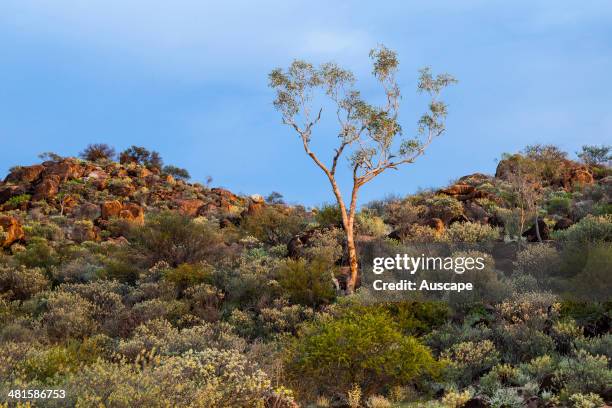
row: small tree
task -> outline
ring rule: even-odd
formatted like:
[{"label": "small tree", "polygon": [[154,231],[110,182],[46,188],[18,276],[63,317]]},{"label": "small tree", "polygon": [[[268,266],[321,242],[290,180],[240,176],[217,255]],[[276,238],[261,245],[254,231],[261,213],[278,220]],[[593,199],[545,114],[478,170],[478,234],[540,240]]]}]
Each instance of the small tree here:
[{"label": "small tree", "polygon": [[612,161],[612,146],[603,145],[599,146],[594,146],[584,145],[582,147],[582,151],[577,153],[577,156],[586,164],[590,166],[597,165],[605,165]]},{"label": "small tree", "polygon": [[96,144],[90,144],[86,147],[84,151],[79,154],[82,159],[90,161],[107,160],[112,160],[115,155],[115,149],[107,144],[100,143]]},{"label": "small tree", "polygon": [[519,238],[518,242],[520,247],[520,235],[524,230],[528,218],[532,216],[535,218],[535,230],[538,241],[543,242],[539,230],[539,216],[540,202],[542,198],[542,187],[540,179],[542,175],[543,170],[538,168],[538,163],[532,159],[518,154],[507,158],[514,162],[514,168],[508,177],[511,188],[513,203],[519,212],[518,216]]},{"label": "small tree", "polygon": [[[283,123],[293,128],[300,138],[305,152],[324,173],[328,179],[341,211],[343,228],[347,237],[347,248],[351,274],[347,289],[352,293],[358,278],[358,261],[354,238],[354,224],[359,189],[387,169],[396,169],[403,164],[412,163],[422,154],[434,139],[445,131],[444,120],[447,114],[447,106],[437,98],[443,89],[456,81],[451,75],[443,74],[434,77],[428,67],[421,70],[418,90],[430,96],[429,109],[419,120],[416,138],[402,138],[402,129],[398,121],[400,90],[396,80],[399,62],[395,52],[382,46],[369,53],[373,63],[373,74],[383,87],[386,101],[383,106],[376,106],[365,101],[354,87],[355,80],[353,74],[333,63],[326,63],[317,68],[305,61],[295,60],[287,70],[275,69],[269,75],[270,86],[277,91],[274,106],[282,113]],[[314,96],[317,91],[322,91],[335,106],[335,114],[339,123],[338,139],[339,143],[332,157],[331,165],[325,164],[311,149],[310,144],[314,127],[322,117],[323,107],[314,107]],[[337,165],[344,152],[348,153],[352,176],[352,189],[348,206],[345,202],[339,187],[336,175]]]},{"label": "small tree", "polygon": [[158,152],[154,151],[150,151],[144,147],[136,146],[132,146],[120,153],[119,159],[121,164],[125,164],[134,163],[146,166],[146,167],[161,170],[163,166],[163,161],[161,157]]},{"label": "small tree", "polygon": [[173,165],[168,165],[163,168],[163,172],[172,176],[177,179],[188,181],[191,177],[190,173],[186,169],[177,167]]}]

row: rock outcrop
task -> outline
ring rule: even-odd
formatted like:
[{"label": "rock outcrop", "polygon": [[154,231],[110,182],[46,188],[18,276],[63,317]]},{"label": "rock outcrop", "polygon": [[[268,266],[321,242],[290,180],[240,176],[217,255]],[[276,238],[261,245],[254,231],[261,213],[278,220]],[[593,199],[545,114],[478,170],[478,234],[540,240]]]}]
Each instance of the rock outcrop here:
[{"label": "rock outcrop", "polygon": [[[540,237],[543,241],[550,240],[550,234],[549,229],[547,225],[542,218],[538,218],[538,225]],[[534,223],[529,229],[521,235],[526,238],[528,242],[539,242],[537,235],[536,227]]]},{"label": "rock outcrop", "polygon": [[25,238],[25,235],[22,227],[20,223],[16,218],[9,216],[0,216],[0,247],[5,248],[10,247],[14,243]]},{"label": "rock outcrop", "polygon": [[194,217],[198,215],[200,210],[205,204],[203,200],[197,199],[180,199],[175,202],[177,206],[178,211],[183,214]]},{"label": "rock outcrop", "polygon": [[31,166],[18,167],[9,173],[5,179],[5,183],[21,184],[25,184],[32,183],[39,179],[41,175],[46,168],[42,165],[35,165]]}]

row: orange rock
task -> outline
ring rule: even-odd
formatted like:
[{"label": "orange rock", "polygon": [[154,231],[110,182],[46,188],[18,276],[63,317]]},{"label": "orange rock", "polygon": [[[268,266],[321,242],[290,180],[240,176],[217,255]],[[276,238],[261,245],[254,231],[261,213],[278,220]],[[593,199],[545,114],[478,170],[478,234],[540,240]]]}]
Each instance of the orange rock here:
[{"label": "orange rock", "polygon": [[101,218],[107,220],[113,217],[118,217],[123,208],[122,204],[116,200],[108,201],[101,204]]},{"label": "orange rock", "polygon": [[98,190],[102,190],[106,188],[109,175],[105,172],[101,170],[92,170],[87,176],[88,181],[90,181]]},{"label": "orange rock", "polygon": [[592,184],[594,181],[592,174],[587,170],[582,168],[578,168],[571,171],[570,182],[573,187],[579,185],[583,185],[581,186]]},{"label": "orange rock", "polygon": [[237,196],[228,190],[220,188],[213,188],[212,187],[211,192],[217,195],[222,199],[233,201],[231,200],[237,200],[238,198]]},{"label": "orange rock", "polygon": [[0,216],[0,227],[2,227],[3,235],[0,236],[0,247],[6,248],[15,242],[24,238],[25,236],[24,232],[18,220],[13,217],[7,216]]},{"label": "orange rock", "polygon": [[264,202],[262,200],[261,202],[255,201],[250,201],[248,207],[246,211],[246,215],[252,216],[261,212],[265,206]]},{"label": "orange rock", "polygon": [[5,182],[18,184],[25,183],[31,183],[37,180],[45,169],[44,165],[34,165],[32,166],[19,167],[14,170],[6,177]]},{"label": "orange rock", "polygon": [[37,185],[34,191],[34,194],[32,198],[34,201],[47,200],[55,198],[59,190],[60,180],[60,176],[53,174],[51,175],[45,176],[43,180]]},{"label": "orange rock", "polygon": [[195,199],[183,199],[179,200],[175,200],[178,205],[178,211],[183,214],[190,216],[194,216],[198,215],[199,210],[204,204],[203,200]]},{"label": "orange rock", "polygon": [[59,177],[60,181],[64,182],[65,181],[82,177],[83,173],[83,169],[80,164],[80,163],[73,159],[66,159],[64,160],[53,164],[48,167],[45,172],[45,176],[51,175],[55,175]]},{"label": "orange rock", "polygon": [[119,214],[119,218],[126,219],[131,222],[138,225],[144,225],[144,209],[137,204],[133,203],[126,203],[123,207]]},{"label": "orange rock", "polygon": [[171,185],[177,184],[176,183],[176,181],[172,175],[166,175],[164,178],[165,182]]},{"label": "orange rock", "polygon": [[464,195],[473,193],[475,189],[473,186],[466,184],[456,184],[448,188],[440,190],[440,192],[449,195]]},{"label": "orange rock", "polygon": [[445,225],[443,221],[439,218],[432,218],[426,223],[429,227],[434,229],[438,233],[443,233],[445,229]]}]

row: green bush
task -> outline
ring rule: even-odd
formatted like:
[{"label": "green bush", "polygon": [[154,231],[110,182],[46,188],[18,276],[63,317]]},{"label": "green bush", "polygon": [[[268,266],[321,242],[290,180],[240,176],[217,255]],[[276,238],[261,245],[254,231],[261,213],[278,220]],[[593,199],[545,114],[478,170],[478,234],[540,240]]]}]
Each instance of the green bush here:
[{"label": "green bush", "polygon": [[287,244],[290,239],[301,231],[305,224],[301,216],[294,211],[289,212],[270,206],[244,218],[241,224],[244,231],[260,240],[260,241],[270,245]]},{"label": "green bush", "polygon": [[271,383],[267,376],[243,355],[233,350],[207,349],[195,352],[189,351],[180,355],[157,358],[143,358],[143,362],[131,364],[124,361],[111,362],[100,360],[74,374],[62,385],[68,396],[66,404],[72,406],[153,407],[164,407],[168,406],[221,408],[230,407],[255,407],[262,406],[271,390]]},{"label": "green bush", "polygon": [[204,263],[192,264],[183,263],[175,268],[166,269],[162,272],[165,280],[174,284],[181,292],[187,287],[206,282],[210,282],[212,273],[212,267]]},{"label": "green bush", "polygon": [[433,358],[428,348],[412,337],[403,335],[398,326],[387,313],[376,311],[361,312],[354,313],[348,312],[339,317],[324,319],[305,325],[287,351],[287,369],[296,383],[303,391],[316,394],[322,392],[345,394],[354,384],[358,384],[366,394],[376,393],[388,386],[406,384],[421,378],[425,375],[435,374],[440,366]]},{"label": "green bush", "polygon": [[449,350],[445,350],[440,357],[450,362],[446,370],[447,377],[459,385],[463,386],[467,385],[497,364],[500,360],[499,352],[497,351],[493,342],[489,340],[485,340],[478,342],[473,342],[469,341],[455,344]]},{"label": "green bush", "polygon": [[561,384],[565,393],[569,395],[579,393],[592,393],[600,394],[609,387],[612,380],[612,371],[608,367],[609,362],[607,356],[593,356],[584,350],[579,350],[576,354],[576,356],[563,358],[559,363],[555,376],[557,383]]},{"label": "green bush", "polygon": [[10,266],[0,265],[0,293],[3,298],[10,300],[25,300],[43,291],[48,288],[49,282],[40,268],[27,268],[23,266],[16,268]]},{"label": "green bush", "polygon": [[572,200],[572,194],[567,192],[562,191],[558,191],[550,194],[545,205],[546,209],[549,214],[556,214],[560,215],[569,216],[571,208]]},{"label": "green bush", "polygon": [[425,301],[403,301],[399,302],[391,302],[378,304],[368,307],[388,313],[398,325],[401,331],[407,335],[420,336],[428,333],[444,324],[450,315],[450,310],[447,304],[443,302]]},{"label": "green bush", "polygon": [[425,203],[429,209],[429,216],[432,217],[439,218],[445,222],[447,222],[454,218],[463,214],[463,207],[460,201],[447,195],[439,194],[427,199]]},{"label": "green bush", "polygon": [[27,203],[31,200],[31,195],[27,194],[23,194],[15,196],[14,196],[4,203],[4,207],[7,208],[14,209],[18,208],[22,205],[21,204]]},{"label": "green bush", "polygon": [[95,333],[99,326],[94,317],[97,308],[94,304],[75,293],[71,293],[62,291],[53,291],[48,297],[46,306],[47,310],[42,317],[42,322],[46,329],[48,336],[53,340],[63,340],[73,338],[78,339],[82,339]]},{"label": "green bush", "polygon": [[316,307],[321,305],[330,303],[335,297],[336,294],[333,280],[336,267],[327,260],[323,258],[317,258],[310,261],[304,259],[294,260],[290,259],[281,264],[278,273],[278,280],[280,285],[291,301],[295,303]]},{"label": "green bush", "polygon": [[167,262],[170,266],[175,267],[187,263],[193,264],[206,259],[216,254],[223,239],[218,229],[211,224],[197,222],[187,216],[172,212],[163,212],[147,218],[143,227],[133,229],[129,237],[134,249],[134,257],[141,259],[146,267],[150,267],[161,261]]},{"label": "green bush", "polygon": [[360,234],[377,237],[381,237],[386,235],[389,233],[387,225],[384,222],[382,218],[376,215],[371,211],[364,210],[357,214],[356,221],[357,230]]},{"label": "green bush", "polygon": [[343,251],[342,243],[345,238],[343,231],[338,228],[330,228],[323,230],[314,230],[311,237],[308,241],[306,246],[303,251],[303,254],[307,259],[312,260],[319,258],[328,260],[330,263],[334,263],[342,257]]},{"label": "green bush", "polygon": [[516,273],[523,274],[529,274],[538,278],[545,278],[559,272],[561,265],[561,258],[556,249],[552,246],[541,244],[531,244],[524,249],[517,253],[515,262],[514,263]]},{"label": "green bush", "polygon": [[565,230],[557,231],[554,236],[559,240],[576,244],[582,244],[600,242],[608,242],[612,241],[612,215],[608,215],[596,216],[588,215],[577,223]]},{"label": "green bush", "polygon": [[33,238],[28,244],[25,251],[20,252],[15,255],[15,259],[22,264],[30,268],[37,267],[44,268],[48,270],[60,262],[58,255],[54,248],[49,243],[46,239],[40,238]]},{"label": "green bush", "polygon": [[574,347],[578,350],[585,350],[590,354],[595,356],[602,355],[607,357],[612,362],[612,334],[608,333],[603,335],[595,337],[579,337],[574,340]]},{"label": "green bush", "polygon": [[315,220],[320,226],[325,227],[338,227],[342,225],[342,217],[339,205],[333,205],[325,204],[320,208],[318,209],[315,216]]},{"label": "green bush", "polygon": [[485,224],[474,222],[454,222],[446,231],[446,237],[452,242],[462,243],[461,242],[469,243],[488,242],[497,240],[499,238],[500,232],[498,228]]}]

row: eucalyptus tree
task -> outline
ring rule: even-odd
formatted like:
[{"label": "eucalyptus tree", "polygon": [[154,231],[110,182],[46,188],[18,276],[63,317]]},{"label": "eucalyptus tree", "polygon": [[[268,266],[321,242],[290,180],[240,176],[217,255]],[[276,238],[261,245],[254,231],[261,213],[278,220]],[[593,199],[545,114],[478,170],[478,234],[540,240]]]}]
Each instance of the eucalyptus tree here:
[{"label": "eucalyptus tree", "polygon": [[[440,91],[457,81],[448,74],[433,75],[429,68],[421,68],[417,91],[427,94],[429,98],[428,110],[420,117],[414,136],[405,137],[398,119],[401,95],[397,80],[399,62],[396,52],[383,46],[371,50],[369,55],[373,63],[373,75],[384,91],[384,101],[380,106],[367,102],[355,87],[355,78],[352,72],[332,63],[325,63],[317,67],[303,60],[294,60],[287,69],[276,68],[269,75],[269,84],[276,92],[274,106],[282,114],[282,121],[296,132],[305,152],[327,177],[340,210],[346,238],[350,272],[348,291],[352,293],[358,280],[359,266],[354,236],[354,224],[357,207],[358,193],[361,187],[388,169],[397,170],[401,165],[413,163],[435,139],[445,131],[445,119],[447,115],[447,105],[439,99]],[[315,126],[320,123],[324,109],[331,105],[332,116],[338,121],[337,146],[331,155],[331,159],[328,163],[310,148]],[[352,175],[352,187],[349,201],[345,201],[338,183],[337,173],[338,163],[342,157],[347,157]]]}]

